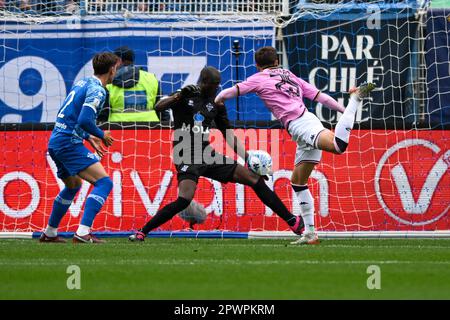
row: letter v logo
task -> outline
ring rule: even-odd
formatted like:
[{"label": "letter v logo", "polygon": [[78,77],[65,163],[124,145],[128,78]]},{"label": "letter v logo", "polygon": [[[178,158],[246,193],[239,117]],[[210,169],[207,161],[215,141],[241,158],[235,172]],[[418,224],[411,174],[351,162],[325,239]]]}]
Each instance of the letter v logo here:
[{"label": "letter v logo", "polygon": [[[441,149],[435,144],[427,140],[421,139],[407,139],[395,144],[384,153],[379,162],[376,169],[374,183],[376,197],[387,215],[404,224],[415,226],[422,226],[433,223],[437,221],[447,214],[450,208],[449,195],[438,186],[442,184],[443,179],[447,179],[446,175],[450,166],[450,150],[447,150],[434,164],[429,172],[414,173],[417,174],[425,174],[426,178],[419,195],[417,201],[415,201],[410,183],[414,177],[408,177],[403,165],[399,163],[391,167],[392,164],[387,163],[390,157],[400,150],[412,147],[424,147],[429,149],[436,155],[440,153]],[[396,188],[396,192],[383,192],[389,187],[389,183],[387,179],[388,175],[392,177],[392,181]],[[408,159],[408,161],[423,161],[415,157],[419,154],[414,152],[412,154],[413,159]],[[432,202],[436,192],[439,192],[439,200],[436,202]],[[401,209],[393,204],[397,202],[400,197]],[[384,185],[383,191],[380,184]],[[411,218],[415,216],[419,219]]]},{"label": "letter v logo", "polygon": [[444,155],[440,157],[429,173],[422,188],[417,202],[415,202],[407,175],[402,164],[399,164],[394,167],[391,172],[400,196],[401,202],[404,209],[407,213],[414,214],[422,214],[426,212],[429,207],[432,198],[437,186],[441,179],[448,169],[448,165],[444,159],[448,159],[450,156],[450,151],[447,151]]}]

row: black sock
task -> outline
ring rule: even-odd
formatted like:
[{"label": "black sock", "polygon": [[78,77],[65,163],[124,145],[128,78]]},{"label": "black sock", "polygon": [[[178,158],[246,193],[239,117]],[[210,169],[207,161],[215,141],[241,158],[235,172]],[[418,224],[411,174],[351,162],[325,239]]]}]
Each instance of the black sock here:
[{"label": "black sock", "polygon": [[337,137],[334,138],[334,139],[337,146],[338,146],[340,153],[344,153],[345,152],[348,145],[349,144]]},{"label": "black sock", "polygon": [[280,217],[287,222],[289,226],[293,226],[295,224],[296,218],[286,207],[282,202],[275,192],[270,189],[264,182],[263,178],[260,178],[255,186],[251,186],[261,201]]},{"label": "black sock", "polygon": [[191,201],[183,198],[179,196],[174,202],[170,203],[158,211],[152,219],[146,223],[146,225],[140,230],[146,235],[152,230],[160,226],[174,217],[178,213],[184,209],[189,205]]}]

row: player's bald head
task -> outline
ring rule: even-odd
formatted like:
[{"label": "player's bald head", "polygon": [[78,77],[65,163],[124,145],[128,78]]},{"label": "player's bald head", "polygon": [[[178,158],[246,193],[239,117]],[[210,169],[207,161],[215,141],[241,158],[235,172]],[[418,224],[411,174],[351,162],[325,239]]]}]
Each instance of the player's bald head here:
[{"label": "player's bald head", "polygon": [[199,83],[206,84],[220,84],[221,78],[220,72],[215,68],[210,66],[205,66],[202,70],[200,74],[199,81]]},{"label": "player's bald head", "polygon": [[199,77],[198,84],[201,90],[201,94],[206,97],[211,97],[215,96],[220,85],[221,80],[221,76],[219,71],[215,67],[207,66],[202,69]]}]

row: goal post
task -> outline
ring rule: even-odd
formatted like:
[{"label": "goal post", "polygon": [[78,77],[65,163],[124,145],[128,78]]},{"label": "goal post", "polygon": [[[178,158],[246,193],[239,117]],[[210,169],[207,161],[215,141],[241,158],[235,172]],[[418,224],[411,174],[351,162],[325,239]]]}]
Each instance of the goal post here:
[{"label": "goal post", "polygon": [[[0,9],[0,117],[0,237],[36,237],[46,227],[54,199],[62,187],[53,162],[46,152],[48,141],[58,109],[74,82],[92,73],[91,59],[97,51],[111,51],[124,44],[135,51],[135,64],[156,75],[164,96],[197,80],[201,69],[207,65],[215,66],[222,75],[221,88],[228,88],[257,72],[253,58],[255,51],[262,46],[275,46],[279,52],[280,64],[344,104],[348,102],[350,87],[366,81],[376,82],[378,87],[371,97],[359,106],[347,153],[341,156],[324,153],[322,161],[312,173],[309,185],[315,199],[316,223],[320,236],[327,238],[373,238],[450,237],[450,95],[448,61],[448,22],[450,8],[433,8],[428,1],[272,0],[241,1],[171,0],[88,0],[20,1],[6,1]],[[161,208],[177,198],[176,171],[172,162],[172,121],[156,123],[104,123],[101,128],[110,130],[117,141],[101,161],[114,183],[113,190],[93,226],[101,236],[124,236],[139,228]],[[283,221],[261,203],[251,189],[242,185],[224,184],[201,178],[195,200],[204,205],[208,214],[206,222],[187,232],[188,224],[177,217],[157,230],[152,236],[207,238],[288,238],[294,236]],[[295,215],[301,213],[290,184],[296,146],[287,132],[273,117],[257,96],[250,95],[228,102],[227,110],[238,137],[245,142],[248,149],[262,149],[273,155],[274,174],[267,182]],[[84,202],[90,190],[85,182],[62,222],[60,230],[68,237],[75,231],[83,213]],[[314,113],[327,128],[333,129],[340,115],[315,102],[305,101],[310,112]],[[214,146],[219,150],[231,155],[217,132],[213,130]],[[239,55],[234,44],[235,40],[239,45]]]}]

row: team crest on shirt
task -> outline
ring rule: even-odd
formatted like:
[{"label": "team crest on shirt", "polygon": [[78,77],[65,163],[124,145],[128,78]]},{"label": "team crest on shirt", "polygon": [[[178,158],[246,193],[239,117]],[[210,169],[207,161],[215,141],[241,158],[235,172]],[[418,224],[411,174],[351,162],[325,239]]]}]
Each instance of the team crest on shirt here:
[{"label": "team crest on shirt", "polygon": [[194,107],[194,101],[193,100],[189,100],[188,102],[188,106],[193,107]]},{"label": "team crest on shirt", "polygon": [[202,126],[202,124],[205,119],[205,117],[199,112],[197,112],[193,117],[194,121],[194,125],[197,126]]},{"label": "team crest on shirt", "polygon": [[206,106],[206,107],[208,111],[209,112],[210,112],[214,109],[214,105],[212,103],[208,103]]},{"label": "team crest on shirt", "polygon": [[94,98],[93,103],[92,101],[92,105],[96,108],[99,106],[100,102],[101,101],[97,98]]}]

